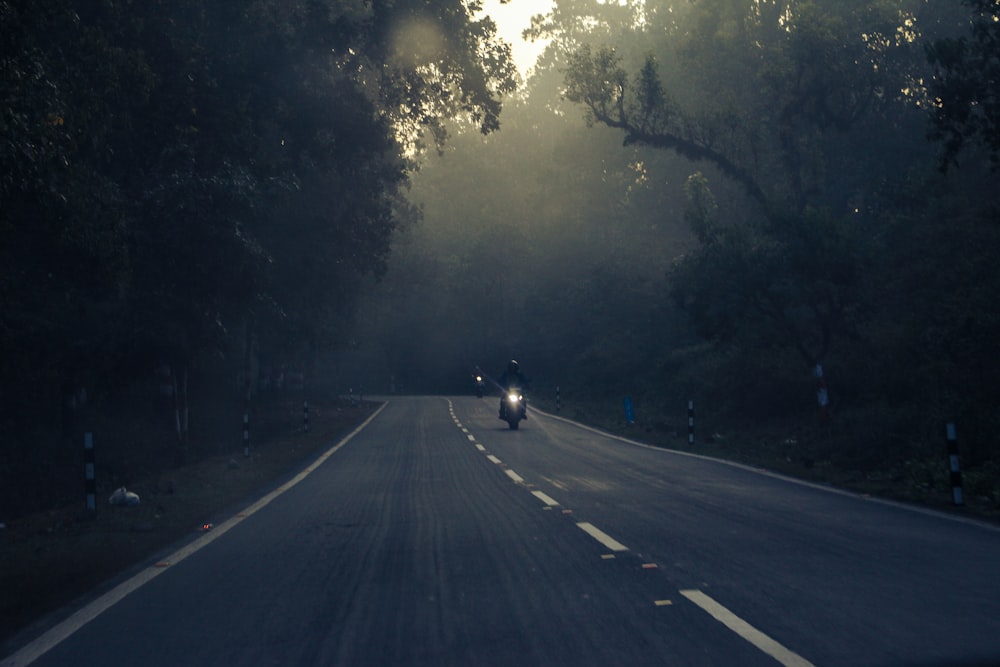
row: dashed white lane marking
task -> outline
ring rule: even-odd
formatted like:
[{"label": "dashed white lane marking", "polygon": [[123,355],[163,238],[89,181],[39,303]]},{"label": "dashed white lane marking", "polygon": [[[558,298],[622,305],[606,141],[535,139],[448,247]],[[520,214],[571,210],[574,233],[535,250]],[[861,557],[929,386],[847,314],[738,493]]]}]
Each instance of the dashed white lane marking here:
[{"label": "dashed white lane marking", "polygon": [[[737,616],[703,592],[691,589],[679,591],[688,599],[748,642],[786,667],[815,667],[812,663],[782,645]],[[588,522],[579,522],[578,527],[613,552],[629,551],[627,547]],[[542,491],[532,491],[533,495],[546,504],[548,509],[560,504]],[[511,469],[504,472],[515,482],[523,483],[524,479]],[[473,443],[476,439],[455,417],[455,422]],[[669,600],[655,600],[655,606],[668,606],[672,604]],[[503,464],[500,459],[491,454],[487,458],[495,464]],[[476,448],[484,453],[486,449],[482,444],[476,443]],[[613,554],[601,555],[606,559],[614,559]]]},{"label": "dashed white lane marking", "polygon": [[560,504],[542,491],[532,491],[532,494],[548,506],[557,506]]},{"label": "dashed white lane marking", "polygon": [[[0,667],[21,667],[29,665],[118,602],[156,577],[170,569],[161,565],[149,567],[114,588],[76,612],[21,649],[0,661]],[[289,481],[265,495],[236,515],[217,525],[212,530],[165,558],[160,562],[175,565],[221,537],[232,528],[265,507],[278,497],[298,484],[344,446],[373,421],[389,403],[387,401],[361,424]]]},{"label": "dashed white lane marking", "polygon": [[627,551],[628,547],[620,543],[593,525],[587,522],[576,523],[579,527],[603,545],[615,552]]},{"label": "dashed white lane marking", "polygon": [[786,667],[815,667],[812,663],[786,648],[733,613],[710,597],[699,590],[688,589],[679,591],[684,596],[741,637]]},{"label": "dashed white lane marking", "polygon": [[519,483],[523,483],[524,479],[512,470],[507,469],[505,472],[514,482]]}]

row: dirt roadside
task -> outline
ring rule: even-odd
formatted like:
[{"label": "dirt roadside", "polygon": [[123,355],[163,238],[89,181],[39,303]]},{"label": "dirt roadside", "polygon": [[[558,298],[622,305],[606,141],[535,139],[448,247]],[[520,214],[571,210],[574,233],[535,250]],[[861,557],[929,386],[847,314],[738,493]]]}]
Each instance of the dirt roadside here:
[{"label": "dirt roadside", "polygon": [[14,648],[16,635],[119,574],[148,560],[177,542],[206,530],[205,523],[217,520],[220,514],[248,501],[288,477],[365,420],[379,405],[374,403],[333,402],[310,407],[310,429],[306,432],[301,426],[253,441],[250,458],[244,457],[241,449],[166,472],[158,477],[127,487],[142,499],[135,507],[110,506],[107,497],[98,497],[96,518],[87,516],[82,504],[30,516],[6,524],[0,533],[0,657]]}]

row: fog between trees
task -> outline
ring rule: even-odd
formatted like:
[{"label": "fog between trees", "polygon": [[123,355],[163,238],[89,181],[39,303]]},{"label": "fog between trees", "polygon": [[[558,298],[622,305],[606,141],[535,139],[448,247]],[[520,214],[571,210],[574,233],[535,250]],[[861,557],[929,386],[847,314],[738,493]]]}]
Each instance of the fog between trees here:
[{"label": "fog between trees", "polygon": [[[954,105],[933,103],[950,79],[928,62],[928,53],[970,53],[998,30],[990,14],[977,23],[987,36],[963,42],[976,8],[923,2],[835,3],[766,2],[622,3],[559,2],[537,31],[555,38],[531,80],[504,109],[501,131],[486,138],[458,126],[443,156],[429,156],[413,178],[409,199],[422,207],[423,221],[397,235],[387,277],[367,293],[351,351],[340,368],[349,382],[384,392],[391,380],[411,391],[471,392],[468,375],[476,363],[494,375],[513,356],[535,380],[535,395],[591,405],[606,423],[621,422],[621,399],[633,396],[645,423],[676,428],[688,398],[696,398],[721,431],[739,424],[771,424],[781,433],[808,432],[820,441],[813,450],[792,457],[898,477],[937,477],[944,421],[958,418],[968,438],[966,460],[993,475],[997,393],[989,379],[996,369],[997,217],[986,123],[955,123]],[[820,422],[813,371],[822,363],[832,398],[830,422]],[[947,153],[933,138],[949,132],[962,139],[959,154]],[[996,494],[994,482],[984,481],[983,495]]]},{"label": "fog between trees", "polygon": [[[0,164],[3,427],[13,436],[0,464],[4,478],[77,484],[77,432],[92,412],[140,414],[174,444],[149,446],[148,469],[225,448],[173,426],[181,401],[159,397],[163,369],[177,393],[189,382],[202,419],[242,400],[247,378],[254,396],[281,370],[307,374],[306,391],[468,392],[474,364],[495,375],[514,356],[533,379],[535,397],[592,403],[612,423],[625,394],[634,397],[641,423],[665,431],[694,397],[720,432],[764,425],[813,437],[805,461],[933,483],[938,464],[944,420],[958,419],[978,494],[996,498],[998,320],[995,62],[998,8],[992,2],[739,0],[559,1],[531,30],[552,40],[533,76],[515,91],[507,50],[463,2],[195,3],[117,5],[50,0],[0,4],[5,46]],[[823,364],[833,400],[830,422],[818,424],[812,371]]]}]

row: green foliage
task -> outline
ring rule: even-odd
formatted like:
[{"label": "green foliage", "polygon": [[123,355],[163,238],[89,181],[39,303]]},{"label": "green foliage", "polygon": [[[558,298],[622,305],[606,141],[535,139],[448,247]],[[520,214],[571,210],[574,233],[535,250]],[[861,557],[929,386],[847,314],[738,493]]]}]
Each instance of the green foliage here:
[{"label": "green foliage", "polygon": [[[551,407],[559,385],[565,411],[621,428],[621,397],[633,397],[644,437],[675,447],[683,440],[685,401],[695,398],[705,436],[697,450],[921,502],[948,497],[942,423],[958,418],[969,476],[987,497],[995,479],[998,339],[994,306],[1000,294],[991,258],[997,253],[997,206],[990,175],[968,166],[944,178],[936,172],[921,101],[930,72],[922,45],[955,29],[964,10],[944,4],[902,0],[876,2],[726,1],[619,3],[559,0],[531,31],[554,39],[523,100],[505,110],[503,131],[485,139],[459,130],[442,158],[426,161],[409,194],[426,219],[398,242],[384,282],[368,298],[352,355],[365,363],[339,369],[380,388],[391,375],[408,391],[471,392],[468,374],[475,363],[492,373],[514,355],[534,379],[533,398]],[[830,421],[819,421],[813,364],[823,362],[831,399]]]},{"label": "green foliage", "polygon": [[[926,110],[933,112],[932,138],[944,142],[944,161],[954,164],[958,151],[978,143],[996,162],[990,124],[997,30],[995,3],[969,1],[965,7],[903,0],[856,2],[705,0],[694,3],[646,2],[643,21],[588,33],[556,11],[536,24],[538,31],[563,41],[569,53],[563,79],[566,99],[580,106],[588,122],[618,130],[626,143],[644,145],[698,164],[699,171],[687,180],[685,218],[699,245],[671,258],[670,293],[709,346],[659,349],[662,392],[710,396],[712,404],[731,417],[770,414],[777,418],[816,413],[809,367],[823,361],[830,377],[835,429],[818,437],[817,453],[826,445],[837,450],[837,466],[864,468],[863,475],[877,474],[879,455],[899,466],[933,459],[944,420],[957,417],[968,430],[968,458],[974,467],[996,458],[993,419],[998,398],[989,377],[996,372],[994,305],[1000,291],[989,265],[997,246],[995,189],[974,164],[947,181],[926,173],[935,156],[926,140]],[[596,3],[576,2],[581,12],[597,12]],[[973,33],[967,33],[968,8],[973,8]]]},{"label": "green foliage", "polygon": [[[565,74],[566,98],[583,106],[587,118],[622,131],[626,140],[668,150],[688,160],[709,162],[724,177],[739,185],[758,206],[752,213],[723,225],[703,174],[689,181],[687,218],[703,247],[685,256],[672,270],[673,292],[704,336],[751,346],[783,345],[796,349],[810,366],[824,359],[838,339],[856,336],[856,318],[864,299],[860,277],[875,250],[861,224],[860,210],[851,203],[871,192],[869,176],[880,167],[842,136],[869,135],[869,128],[881,127],[883,144],[913,142],[897,132],[910,109],[903,91],[920,76],[913,43],[920,36],[919,5],[899,2],[843,2],[833,7],[801,1],[754,3],[711,0],[672,13],[666,40],[650,41],[651,27],[635,34],[657,49],[657,57],[646,55],[630,81],[623,58],[613,47],[580,46],[571,57]],[[670,69],[661,73],[657,62],[666,62]]]},{"label": "green foliage", "polygon": [[[229,332],[252,310],[263,316],[266,303],[285,316],[303,291],[292,270],[299,257],[313,258],[315,284],[341,282],[355,274],[383,271],[398,204],[396,193],[406,180],[406,144],[426,130],[440,142],[443,118],[466,113],[484,133],[497,129],[501,95],[513,89],[513,68],[490,20],[474,21],[458,0],[423,8],[415,19],[408,4],[365,6],[355,3],[215,3],[78,3],[71,0],[46,0],[41,3],[2,3],[0,21],[11,38],[3,64],[3,222],[7,329],[22,337],[38,330],[16,322],[42,322],[29,311],[74,290],[81,280],[118,301],[119,316],[107,323],[125,343],[147,345],[150,358],[168,351],[188,357],[204,349],[223,349]],[[423,53],[404,33],[420,28],[442,39],[437,48]],[[283,216],[315,221],[308,233],[286,233]],[[330,290],[325,296],[344,305],[350,301],[350,290]],[[296,321],[306,322],[306,303],[297,304]],[[62,278],[49,295],[38,290]]]},{"label": "green foliage", "polygon": [[584,45],[570,57],[566,75],[566,99],[586,106],[588,123],[601,122],[614,116],[624,94],[627,76],[625,71],[621,66],[621,58],[612,48],[601,48],[595,55],[589,45]]},{"label": "green foliage", "polygon": [[[657,75],[655,60],[648,58],[632,84],[622,64],[622,58],[614,48],[602,47],[595,54],[589,45],[583,45],[570,56],[565,79],[566,99],[584,106],[588,123],[599,123],[625,132],[625,144],[641,144],[672,151],[692,161],[706,160],[743,185],[751,196],[762,203],[766,202],[765,195],[751,175],[719,147],[712,132],[704,132],[688,119],[675,113],[667,103],[667,97]],[[653,100],[661,101],[661,105],[652,105]]]},{"label": "green foliage", "polygon": [[[94,2],[78,0],[0,1],[3,56],[0,60],[0,327],[0,426],[24,434],[34,419],[62,411],[62,427],[37,436],[57,440],[81,426],[68,400],[85,388],[92,401],[116,395],[124,386],[155,394],[154,368],[209,367],[224,387],[259,354],[276,364],[307,366],[329,346],[346,342],[344,321],[356,307],[361,280],[385,273],[393,229],[418,215],[402,197],[413,161],[426,143],[443,148],[445,121],[457,116],[486,134],[498,129],[502,97],[513,90],[515,69],[490,20],[476,20],[463,0],[374,3],[313,0]],[[19,447],[0,458],[4,479],[37,464],[36,454]]]},{"label": "green foliage", "polygon": [[718,205],[709,185],[708,180],[700,171],[689,176],[685,184],[685,193],[687,200],[687,206],[685,212],[685,219],[691,228],[699,242],[705,246],[718,242]]},{"label": "green foliage", "polygon": [[855,218],[836,218],[809,209],[800,215],[773,215],[752,225],[721,225],[716,219],[717,209],[703,176],[697,174],[688,181],[689,208],[686,216],[701,244],[697,250],[681,257],[671,270],[672,293],[676,302],[688,313],[700,334],[707,338],[739,343],[746,349],[781,345],[798,350],[807,368],[824,361],[837,337],[857,337],[855,318],[863,300],[862,276],[874,250]]},{"label": "green foliage", "polygon": [[[79,387],[120,386],[165,361],[232,373],[255,348],[266,360],[309,362],[330,346],[347,346],[371,384],[395,375],[410,390],[463,391],[472,365],[492,371],[514,355],[534,378],[537,395],[610,395],[616,411],[625,392],[665,413],[692,397],[707,401],[718,424],[758,418],[803,423],[816,415],[810,366],[822,361],[829,371],[835,421],[826,431],[816,428],[807,459],[875,475],[880,454],[892,458],[890,477],[912,475],[924,489],[944,418],[959,418],[970,462],[987,476],[995,459],[997,347],[997,202],[991,174],[956,158],[978,145],[995,161],[996,3],[971,0],[960,6],[914,0],[701,0],[697,2],[560,0],[528,32],[553,39],[522,99],[507,104],[499,133],[501,102],[514,88],[514,69],[490,19],[474,20],[461,0],[192,2],[90,3],[74,0],[0,1],[0,26],[6,38],[0,73],[0,385],[8,396],[0,423],[18,423]],[[926,141],[928,114],[950,173],[934,173],[935,147]],[[349,332],[344,323],[360,304],[361,327]]]},{"label": "green foliage", "polygon": [[971,10],[971,34],[940,39],[926,45],[928,59],[937,71],[929,90],[933,106],[931,138],[943,143],[942,167],[946,168],[956,162],[958,155],[966,145],[982,144],[995,171],[1000,165],[1000,59],[1000,7],[994,0],[963,0],[963,4]]}]

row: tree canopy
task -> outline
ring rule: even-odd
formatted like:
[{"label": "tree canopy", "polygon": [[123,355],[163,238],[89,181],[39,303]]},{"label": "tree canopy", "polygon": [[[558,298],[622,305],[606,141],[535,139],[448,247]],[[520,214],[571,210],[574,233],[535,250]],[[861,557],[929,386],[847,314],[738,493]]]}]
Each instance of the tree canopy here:
[{"label": "tree canopy", "polygon": [[[105,446],[105,471],[138,454],[167,466],[185,459],[192,446],[213,454],[218,444],[204,437],[207,422],[228,418],[205,405],[192,407],[202,440],[188,438],[188,395],[237,399],[248,380],[251,392],[281,370],[310,372],[318,359],[345,340],[363,278],[385,273],[393,230],[412,224],[419,214],[402,196],[418,156],[446,144],[445,122],[455,117],[487,134],[497,130],[503,96],[513,90],[515,73],[507,45],[497,38],[493,21],[474,14],[477,5],[463,0],[358,2],[347,0],[162,1],[2,0],[0,15],[0,273],[0,425],[9,438],[0,457],[1,505],[13,512],[58,499],[77,486],[78,430],[91,427],[98,411],[116,412],[114,443]],[[133,434],[128,427],[145,419],[148,429]],[[45,499],[30,491],[45,487]]]},{"label": "tree canopy", "polygon": [[496,38],[494,23],[463,2],[320,2],[122,3],[45,0],[0,2],[0,24],[7,36],[2,59],[0,181],[2,259],[0,343],[8,377],[22,377],[28,367],[87,367],[90,374],[121,359],[135,372],[160,359],[189,359],[207,351],[225,352],[247,325],[288,347],[316,342],[351,307],[352,287],[362,274],[384,272],[391,232],[413,213],[399,197],[416,149],[443,144],[445,119],[463,115],[485,133],[497,130],[502,98],[515,84],[508,46]]},{"label": "tree canopy", "polygon": [[[123,387],[160,365],[224,368],[226,383],[258,363],[309,365],[334,348],[346,349],[334,370],[378,387],[395,380],[416,391],[460,390],[475,364],[488,372],[517,356],[542,393],[561,384],[566,392],[605,397],[629,392],[660,405],[705,396],[732,419],[813,414],[814,365],[826,366],[837,407],[861,424],[878,413],[878,426],[862,438],[846,428],[839,446],[880,438],[893,443],[897,464],[922,455],[944,415],[963,417],[980,436],[995,429],[998,324],[996,146],[996,2],[908,0],[556,0],[525,32],[549,44],[520,92],[508,48],[475,0],[327,0],[141,3],[0,0],[0,25],[6,37],[0,71],[0,381],[5,391],[4,424],[19,428],[76,388]],[[979,462],[994,456],[985,445],[969,455]]]},{"label": "tree canopy", "polygon": [[[814,366],[825,366],[837,425],[821,456],[864,467],[864,446],[883,453],[899,471],[930,453],[945,416],[962,418],[972,439],[990,432],[997,395],[983,376],[994,371],[996,279],[988,259],[996,249],[996,191],[979,161],[965,160],[943,176],[936,168],[945,139],[934,133],[935,91],[944,76],[930,46],[962,38],[970,50],[977,9],[970,5],[894,0],[875,2],[810,2],[803,0],[701,0],[697,2],[557,0],[549,13],[535,18],[527,34],[551,40],[517,105],[507,106],[503,131],[482,140],[463,132],[441,159],[426,162],[409,196],[424,210],[425,222],[396,244],[383,291],[374,291],[355,350],[381,386],[391,374],[412,389],[458,391],[474,363],[489,371],[511,353],[538,377],[538,391],[600,395],[613,406],[624,392],[660,406],[696,395],[732,419],[816,417]],[[984,155],[986,140],[963,127],[963,157]],[[995,455],[985,446],[969,456],[981,463]],[[984,90],[990,77],[974,74],[969,79]],[[423,349],[448,351],[428,359]]]},{"label": "tree canopy", "polygon": [[1000,54],[1000,6],[994,0],[962,0],[971,11],[969,34],[942,38],[928,44],[926,48],[929,60],[936,68],[936,75],[930,86],[931,102],[933,106],[931,138],[943,143],[942,165],[946,167],[956,161],[959,153],[964,146],[980,144],[988,155],[994,170],[1000,167]]}]

